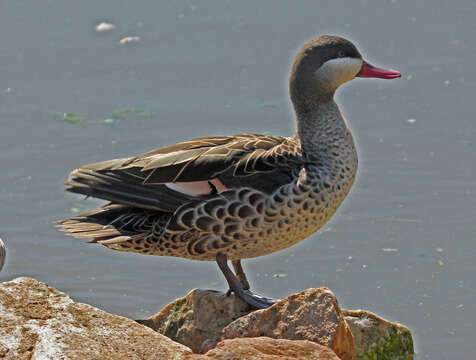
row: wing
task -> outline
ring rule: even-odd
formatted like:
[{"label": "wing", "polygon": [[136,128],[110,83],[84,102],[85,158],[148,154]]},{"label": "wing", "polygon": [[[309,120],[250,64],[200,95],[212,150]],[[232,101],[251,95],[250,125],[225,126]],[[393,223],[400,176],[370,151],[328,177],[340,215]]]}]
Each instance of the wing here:
[{"label": "wing", "polygon": [[299,142],[294,138],[289,138],[249,134],[241,134],[227,137],[207,137],[192,140],[157,149],[137,157],[118,159],[87,165],[75,170],[71,174],[71,179],[66,182],[69,191],[109,200],[117,203],[155,210],[174,211],[184,203],[209,197],[219,192],[234,188],[248,187],[269,193],[281,185],[290,181],[293,174],[304,165]]},{"label": "wing", "polygon": [[296,165],[302,163],[300,147],[296,140],[282,137],[267,136],[252,134],[242,134],[233,136],[201,138],[158,149],[131,159],[123,164],[120,168],[126,172],[142,178],[145,184],[152,184],[174,182],[186,182],[212,179],[232,168],[233,176],[242,177],[260,173],[272,172],[276,170],[287,171],[294,169]]}]

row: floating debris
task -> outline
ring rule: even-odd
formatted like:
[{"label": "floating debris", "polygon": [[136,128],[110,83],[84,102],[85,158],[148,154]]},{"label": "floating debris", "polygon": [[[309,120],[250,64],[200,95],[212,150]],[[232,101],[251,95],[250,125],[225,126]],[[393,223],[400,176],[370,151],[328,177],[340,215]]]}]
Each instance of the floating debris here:
[{"label": "floating debris", "polygon": [[95,29],[99,32],[105,32],[114,30],[116,27],[117,26],[111,23],[103,22],[99,24],[98,24]]},{"label": "floating debris", "polygon": [[444,86],[445,85],[447,86],[451,84],[451,81],[449,80],[445,80],[444,82]]},{"label": "floating debris", "polygon": [[443,249],[439,247],[438,247],[434,249],[436,250],[434,251],[436,251],[440,253],[444,252],[443,251]]},{"label": "floating debris", "polygon": [[437,260],[437,264],[442,267],[443,266],[446,264],[441,260]]},{"label": "floating debris", "polygon": [[382,248],[382,251],[388,253],[394,253],[399,252],[399,249],[395,248]]},{"label": "floating debris", "polygon": [[129,37],[125,37],[120,40],[120,44],[123,45],[127,45],[133,43],[141,41],[139,36],[127,36]]},{"label": "floating debris", "polygon": [[273,275],[275,278],[285,278],[289,275],[286,273],[277,273]]},{"label": "floating debris", "polygon": [[416,119],[412,118],[408,118],[410,119],[407,119],[407,121],[409,124],[413,124],[416,123]]}]

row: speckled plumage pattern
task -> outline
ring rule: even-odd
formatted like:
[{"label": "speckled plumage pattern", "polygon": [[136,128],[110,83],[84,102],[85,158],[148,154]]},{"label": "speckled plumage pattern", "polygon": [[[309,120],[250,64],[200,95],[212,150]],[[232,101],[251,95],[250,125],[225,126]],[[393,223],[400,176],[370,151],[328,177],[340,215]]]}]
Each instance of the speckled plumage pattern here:
[{"label": "speckled plumage pattern", "polygon": [[[173,256],[199,260],[214,260],[219,252],[231,260],[262,256],[288,247],[304,239],[315,232],[331,218],[351,188],[357,168],[357,157],[350,130],[333,99],[334,88],[356,75],[359,69],[348,68],[343,79],[333,72],[332,62],[319,73],[320,66],[330,59],[351,56],[360,61],[360,55],[353,45],[345,39],[333,37],[308,42],[297,55],[290,79],[291,98],[296,111],[297,131],[293,137],[284,137],[249,134],[201,138],[161,148],[136,157],[112,160],[84,166],[72,172],[71,179],[66,182],[69,191],[111,201],[97,210],[70,219],[58,221],[58,227],[76,237],[89,238],[114,250],[135,252],[152,255]],[[195,195],[177,191],[178,187],[165,185],[177,182],[184,183],[204,181],[202,188],[210,187],[210,193]],[[315,76],[332,80],[333,88],[320,86]],[[218,191],[214,184],[223,185],[224,191]],[[348,61],[355,66],[358,61]]]}]

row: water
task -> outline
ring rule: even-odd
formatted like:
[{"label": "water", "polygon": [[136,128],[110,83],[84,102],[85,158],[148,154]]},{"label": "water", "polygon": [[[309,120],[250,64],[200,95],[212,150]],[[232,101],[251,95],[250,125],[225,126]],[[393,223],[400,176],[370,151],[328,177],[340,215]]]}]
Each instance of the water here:
[{"label": "water", "polygon": [[[224,1],[47,1],[31,1],[3,1],[0,5],[0,165],[0,235],[7,244],[8,258],[0,280],[29,275],[67,292],[77,301],[86,302],[112,312],[136,318],[148,316],[194,287],[225,289],[224,281],[213,263],[121,253],[64,236],[51,225],[51,221],[73,215],[72,211],[87,210],[101,203],[64,193],[62,184],[70,170],[82,164],[144,152],[159,146],[199,136],[246,132],[287,135],[294,131],[286,85],[290,64],[298,46],[319,33],[343,34],[357,43],[368,62],[401,70],[403,79],[391,81],[358,79],[339,89],[337,99],[354,132],[359,147],[360,167],[356,184],[336,216],[318,234],[283,252],[243,262],[254,289],[277,298],[308,287],[330,286],[346,309],[364,308],[411,327],[420,359],[472,359],[476,350],[476,287],[474,260],[476,253],[474,107],[474,44],[476,8],[473,1],[358,1],[354,2]],[[138,118],[103,123],[115,111],[134,108],[144,112]],[[115,32],[95,33],[94,26],[107,20],[117,25]],[[84,122],[71,124],[57,117],[66,112],[77,114]],[[140,41],[123,47],[118,42],[125,36],[140,36]]]}]

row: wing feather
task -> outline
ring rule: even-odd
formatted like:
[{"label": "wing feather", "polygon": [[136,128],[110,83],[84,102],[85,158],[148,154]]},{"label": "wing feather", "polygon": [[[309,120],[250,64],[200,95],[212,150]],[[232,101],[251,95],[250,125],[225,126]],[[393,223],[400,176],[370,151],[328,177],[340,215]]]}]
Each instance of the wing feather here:
[{"label": "wing feather", "polygon": [[182,205],[193,200],[203,199],[207,195],[194,196],[181,193],[164,185],[168,183],[206,181],[217,178],[228,188],[251,187],[268,192],[290,180],[292,174],[301,168],[304,163],[299,143],[295,137],[289,138],[251,134],[241,134],[233,136],[221,136],[200,138],[160,148],[135,157],[110,160],[84,166],[71,172],[71,179],[66,182],[69,191],[108,200],[116,203],[154,210],[172,212]]}]

